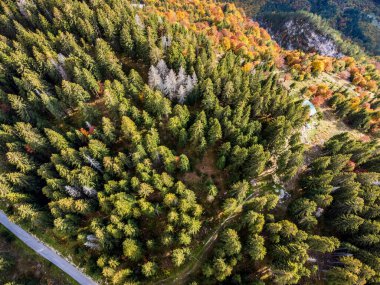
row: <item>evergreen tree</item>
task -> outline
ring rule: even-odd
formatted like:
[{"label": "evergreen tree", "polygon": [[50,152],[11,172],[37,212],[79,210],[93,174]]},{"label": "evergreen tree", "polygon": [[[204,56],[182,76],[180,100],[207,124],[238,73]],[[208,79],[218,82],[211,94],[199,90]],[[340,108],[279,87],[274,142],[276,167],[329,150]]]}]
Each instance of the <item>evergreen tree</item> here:
[{"label": "evergreen tree", "polygon": [[58,150],[64,150],[68,148],[69,146],[69,144],[65,138],[60,134],[53,130],[46,128],[44,130],[52,146],[56,148]]},{"label": "evergreen tree", "polygon": [[80,103],[88,101],[91,97],[83,88],[83,87],[78,84],[63,80],[62,83],[62,90],[61,94],[63,101],[68,102],[69,106],[74,108],[79,106]]},{"label": "evergreen tree", "polygon": [[218,119],[214,118],[210,123],[210,127],[208,133],[208,141],[210,145],[214,145],[215,143],[216,142],[222,138],[222,131],[221,126],[218,120]]}]

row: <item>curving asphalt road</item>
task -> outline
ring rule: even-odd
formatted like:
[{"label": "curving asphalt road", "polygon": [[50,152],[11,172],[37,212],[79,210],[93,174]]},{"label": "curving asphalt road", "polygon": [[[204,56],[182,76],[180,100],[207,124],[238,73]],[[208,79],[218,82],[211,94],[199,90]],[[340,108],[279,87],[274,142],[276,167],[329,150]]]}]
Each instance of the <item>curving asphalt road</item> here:
[{"label": "curving asphalt road", "polygon": [[35,251],[39,255],[48,260],[74,279],[81,285],[97,285],[97,283],[91,279],[70,263],[65,259],[59,255],[52,249],[46,246],[40,241],[35,237],[31,235],[17,225],[11,222],[8,218],[4,213],[5,212],[0,211],[0,223],[10,231],[29,247]]}]

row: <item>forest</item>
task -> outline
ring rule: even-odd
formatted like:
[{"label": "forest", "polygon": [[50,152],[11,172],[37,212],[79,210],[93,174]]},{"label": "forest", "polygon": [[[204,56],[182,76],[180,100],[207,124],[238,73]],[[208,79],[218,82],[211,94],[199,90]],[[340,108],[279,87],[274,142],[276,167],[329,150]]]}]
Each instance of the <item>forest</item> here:
[{"label": "forest", "polygon": [[[347,56],[339,58],[281,48],[266,31],[234,5],[208,1],[148,0],[139,5],[126,0],[17,0],[2,0],[0,8],[0,208],[14,221],[66,256],[100,284],[328,284],[335,285],[380,283],[380,150],[377,138],[380,134],[380,75],[376,59],[365,55],[359,59]],[[344,132],[333,136],[320,145],[306,145],[302,139],[302,128],[316,118],[310,116],[310,108],[304,105],[305,98],[312,101],[322,117],[322,108],[329,108],[339,120],[363,134],[359,140]],[[327,74],[343,84],[331,86],[320,84],[318,80]],[[299,85],[304,86],[295,96],[290,91]]]}]

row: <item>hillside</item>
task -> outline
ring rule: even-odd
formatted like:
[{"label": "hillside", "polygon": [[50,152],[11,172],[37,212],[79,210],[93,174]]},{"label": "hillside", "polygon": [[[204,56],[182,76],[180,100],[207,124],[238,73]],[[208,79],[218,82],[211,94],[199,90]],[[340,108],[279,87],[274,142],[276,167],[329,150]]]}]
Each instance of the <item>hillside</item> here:
[{"label": "hillside", "polygon": [[65,285],[72,284],[77,284],[53,265],[40,257],[29,249],[13,236],[8,230],[1,226],[0,227],[0,274],[1,272],[0,280],[1,284],[11,285],[16,284],[38,284],[45,285],[50,284]]},{"label": "hillside", "polygon": [[[334,0],[307,0],[303,1],[273,0],[263,0],[257,1],[241,0],[239,1],[233,1],[245,8],[248,14],[255,18],[262,18],[265,22],[266,16],[272,13],[287,13],[288,17],[292,15],[294,16],[293,12],[301,11],[305,11],[321,17],[328,23],[330,29],[324,29],[324,36],[328,36],[331,28],[336,30],[334,33],[340,32],[346,39],[351,40],[362,47],[369,54],[380,55],[380,40],[378,36],[380,32],[380,6],[377,0],[367,0],[363,1],[359,0],[344,1]],[[316,26],[317,30],[321,29],[321,26]],[[281,29],[281,25],[275,27]],[[315,23],[313,20],[309,23]]]},{"label": "hillside", "polygon": [[[380,75],[375,58],[336,57],[281,48],[267,31],[232,4],[196,0],[176,1],[147,0],[141,5],[126,0],[68,1],[50,0],[16,1],[4,0],[0,5],[0,207],[13,220],[73,261],[101,284],[331,284],[380,283],[380,217],[377,210],[380,205],[379,169],[380,102],[379,93]],[[334,119],[336,128],[312,137],[304,129]]]},{"label": "hillside", "polygon": [[265,13],[257,18],[260,22],[268,31],[280,46],[286,49],[291,50],[297,49],[309,52],[315,52],[322,55],[340,58],[344,56],[351,56],[356,58],[360,58],[364,56],[364,53],[360,47],[349,42],[342,37],[340,33],[329,27],[329,24],[321,18],[310,13],[304,12],[284,12],[280,13]]}]

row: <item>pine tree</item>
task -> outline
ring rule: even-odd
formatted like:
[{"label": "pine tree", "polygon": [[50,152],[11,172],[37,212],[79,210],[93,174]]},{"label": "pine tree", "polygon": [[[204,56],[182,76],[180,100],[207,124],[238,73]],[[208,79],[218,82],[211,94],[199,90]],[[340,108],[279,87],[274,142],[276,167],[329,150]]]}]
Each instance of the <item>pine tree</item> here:
[{"label": "pine tree", "polygon": [[215,108],[218,103],[219,103],[217,98],[214,93],[213,88],[213,84],[211,80],[212,79],[207,78],[202,84],[202,88],[201,86],[203,98],[202,101],[202,106],[207,110],[211,110]]},{"label": "pine tree", "polygon": [[128,277],[129,277],[132,275],[133,271],[127,268],[125,268],[120,270],[119,270],[115,273],[113,269],[111,274],[110,272],[109,278],[110,277],[112,277],[112,283],[115,284],[130,284]]},{"label": "pine tree", "polygon": [[309,236],[307,241],[311,249],[315,251],[322,252],[320,253],[332,252],[337,248],[339,247],[340,243],[338,239],[334,237],[326,237],[315,235],[311,236]]},{"label": "pine tree", "polygon": [[227,264],[223,258],[215,258],[213,264],[213,268],[215,273],[215,277],[218,281],[222,281],[232,274],[232,267]]},{"label": "pine tree", "polygon": [[198,81],[198,79],[196,74],[195,71],[192,75],[191,80],[192,78],[192,86],[193,86],[197,85]]},{"label": "pine tree", "polygon": [[100,66],[103,70],[103,74],[109,73],[122,81],[125,81],[125,76],[120,65],[119,60],[112,49],[107,42],[99,38],[96,41],[95,49],[96,51],[96,58]]},{"label": "pine tree", "polygon": [[175,72],[171,69],[165,78],[164,83],[164,94],[169,97],[170,100],[172,100],[175,98],[175,94],[177,82],[177,80]]},{"label": "pine tree", "polygon": [[186,257],[184,252],[183,249],[174,249],[172,253],[172,260],[173,264],[177,267],[181,266],[185,261],[185,259]]},{"label": "pine tree", "polygon": [[144,61],[148,61],[149,59],[149,48],[148,41],[143,28],[137,25],[132,25],[131,30],[132,33],[135,46],[134,45],[135,58],[143,59]]},{"label": "pine tree", "polygon": [[91,97],[87,91],[86,91],[78,84],[63,80],[62,83],[62,99],[67,102],[69,106],[74,108],[79,106],[80,103],[88,101]]},{"label": "pine tree", "polygon": [[123,252],[126,257],[133,261],[138,260],[141,258],[141,253],[142,255],[141,249],[139,245],[136,240],[129,238],[128,238],[124,240],[123,245]]},{"label": "pine tree", "polygon": [[149,70],[149,75],[148,73],[149,81],[149,86],[152,88],[157,88],[160,90],[164,89],[163,88],[163,84],[162,79],[157,68],[152,65]]},{"label": "pine tree", "polygon": [[214,118],[210,123],[210,127],[208,133],[208,141],[210,145],[214,145],[216,142],[222,138],[222,129],[218,119]]},{"label": "pine tree", "polygon": [[52,146],[56,148],[58,150],[63,150],[68,148],[69,146],[69,144],[65,138],[60,134],[53,130],[46,128],[44,130],[46,135],[48,138]]},{"label": "pine tree", "polygon": [[359,227],[364,223],[364,219],[359,216],[352,214],[346,214],[348,215],[343,215],[338,217],[333,221],[332,222],[336,227],[337,230],[341,232],[348,232],[352,233],[358,231]]},{"label": "pine tree", "polygon": [[90,139],[88,146],[88,148],[92,157],[95,159],[102,160],[104,157],[109,155],[109,150],[105,144],[102,141],[94,139]]},{"label": "pine tree", "polygon": [[157,271],[157,266],[155,262],[154,262],[149,261],[142,265],[142,272],[146,277],[150,277],[155,275]]},{"label": "pine tree", "polygon": [[233,102],[234,94],[234,86],[232,82],[230,81],[228,81],[225,85],[222,94],[223,101],[227,103],[227,104],[231,104]]},{"label": "pine tree", "polygon": [[48,149],[48,142],[44,136],[42,136],[37,128],[33,128],[31,124],[28,123],[18,122],[13,126],[15,127],[15,131],[20,138],[23,139],[26,144],[30,146],[32,150],[40,153],[41,154],[46,154]]},{"label": "pine tree", "polygon": [[62,120],[65,116],[64,110],[63,110],[61,102],[56,98],[45,93],[45,92],[41,92],[39,96],[40,96],[42,102],[48,111],[54,116],[56,120]]},{"label": "pine tree", "polygon": [[7,152],[6,155],[7,161],[14,166],[23,173],[26,173],[31,171],[35,169],[35,165],[33,161],[25,154],[21,152]]},{"label": "pine tree", "polygon": [[189,74],[186,79],[185,86],[186,86],[185,89],[187,94],[188,94],[192,91],[194,87],[193,80]]},{"label": "pine tree", "polygon": [[190,128],[189,133],[190,131],[190,139],[191,143],[195,146],[200,144],[201,141],[204,137],[204,126],[201,120],[197,119],[195,122]]},{"label": "pine tree", "polygon": [[162,78],[166,78],[167,74],[168,74],[169,70],[167,66],[165,61],[162,58],[158,63],[156,67],[161,77]]},{"label": "pine tree", "polygon": [[141,197],[146,198],[150,196],[154,191],[154,190],[150,185],[145,183],[141,183],[139,188],[138,192]]},{"label": "pine tree", "polygon": [[353,257],[349,256],[346,256],[339,259],[343,267],[332,267],[326,274],[327,279],[327,283],[333,285],[344,285],[342,284],[352,285],[360,283],[366,283],[366,281],[371,279],[371,277],[375,275],[375,271],[370,268],[357,259]]},{"label": "pine tree", "polygon": [[190,164],[189,160],[187,156],[183,154],[181,154],[179,158],[179,167],[180,171],[185,172],[189,171],[190,169]]},{"label": "pine tree", "polygon": [[104,136],[106,142],[110,144],[114,142],[115,142],[116,136],[116,131],[114,126],[110,119],[106,117],[103,117],[102,120],[102,129]]},{"label": "pine tree", "polygon": [[179,103],[181,104],[185,104],[183,103],[185,102],[187,93],[185,87],[182,85],[181,84],[178,90],[177,98]]},{"label": "pine tree", "polygon": [[133,51],[134,47],[133,40],[131,36],[131,30],[129,25],[128,22],[125,22],[122,27],[120,34],[120,42],[121,46],[126,53],[130,56],[133,56],[134,50]]},{"label": "pine tree", "polygon": [[267,252],[265,246],[265,241],[263,237],[259,235],[255,234],[255,235],[250,236],[248,240],[248,253],[252,259],[252,260],[257,261],[261,260],[265,257]]},{"label": "pine tree", "polygon": [[179,86],[185,84],[186,78],[186,74],[185,69],[181,66],[178,72],[177,77],[177,85]]},{"label": "pine tree", "polygon": [[133,142],[137,142],[140,141],[141,137],[137,129],[137,127],[133,120],[126,116],[123,116],[122,119],[121,128],[124,138]]},{"label": "pine tree", "polygon": [[83,87],[87,89],[87,91],[94,95],[98,95],[99,89],[99,84],[94,76],[88,69],[84,68],[80,69],[76,67],[74,69],[74,75],[76,83],[80,84]]},{"label": "pine tree", "polygon": [[23,98],[19,96],[11,94],[8,94],[8,99],[10,103],[12,108],[17,114],[20,118],[22,120],[28,122],[31,120],[31,112],[28,107],[27,104]]},{"label": "pine tree", "polygon": [[253,211],[254,210],[250,210],[244,217],[244,223],[248,226],[249,232],[254,233],[261,233],[263,229],[264,223],[265,225],[265,220],[263,215]]},{"label": "pine tree", "polygon": [[223,244],[223,249],[228,257],[240,253],[242,246],[239,240],[239,236],[237,232],[235,230],[231,229],[227,229],[222,233],[221,237],[221,241]]}]

